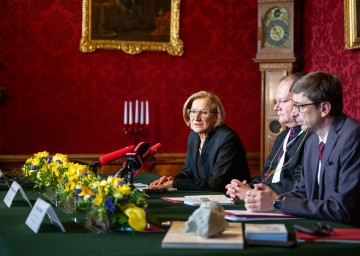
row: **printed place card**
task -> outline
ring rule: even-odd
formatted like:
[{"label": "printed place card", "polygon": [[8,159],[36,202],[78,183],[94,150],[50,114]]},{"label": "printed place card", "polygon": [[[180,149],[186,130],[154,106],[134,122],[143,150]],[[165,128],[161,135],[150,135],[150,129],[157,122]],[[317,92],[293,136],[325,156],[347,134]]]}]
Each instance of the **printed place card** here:
[{"label": "printed place card", "polygon": [[40,198],[38,198],[28,217],[25,222],[26,225],[32,230],[36,233],[38,233],[40,226],[43,221],[45,214],[47,214],[52,224],[53,224],[59,228],[62,232],[65,232],[65,229],[60,221],[51,205],[47,202]]},{"label": "printed place card", "polygon": [[14,180],[8,191],[4,199],[5,204],[10,208],[15,197],[17,192],[20,190],[22,196],[24,200],[28,203],[30,207],[32,207],[31,203],[25,193],[23,189],[20,184],[19,184],[15,181]]}]

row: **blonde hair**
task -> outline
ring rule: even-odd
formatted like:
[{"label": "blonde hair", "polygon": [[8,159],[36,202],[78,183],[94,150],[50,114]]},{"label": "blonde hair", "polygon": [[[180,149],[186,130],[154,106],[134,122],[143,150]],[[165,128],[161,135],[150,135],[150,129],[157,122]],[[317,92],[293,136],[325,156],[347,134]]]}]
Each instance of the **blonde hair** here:
[{"label": "blonde hair", "polygon": [[226,114],[222,103],[218,96],[213,93],[205,91],[200,91],[198,92],[193,94],[188,98],[184,104],[183,109],[183,118],[188,127],[189,125],[190,127],[190,117],[188,116],[187,109],[190,109],[194,100],[199,99],[207,99],[211,106],[210,110],[216,112],[217,119],[214,128],[220,126],[225,123]]}]

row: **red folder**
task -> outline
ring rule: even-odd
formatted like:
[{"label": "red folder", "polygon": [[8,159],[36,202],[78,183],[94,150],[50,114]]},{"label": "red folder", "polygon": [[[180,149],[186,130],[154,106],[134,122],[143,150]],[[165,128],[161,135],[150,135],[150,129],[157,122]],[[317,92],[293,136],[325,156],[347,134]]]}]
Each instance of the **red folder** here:
[{"label": "red folder", "polygon": [[326,236],[318,236],[301,232],[297,230],[294,230],[298,242],[333,242],[354,243],[360,243],[360,229],[358,228],[334,228],[334,235]]}]

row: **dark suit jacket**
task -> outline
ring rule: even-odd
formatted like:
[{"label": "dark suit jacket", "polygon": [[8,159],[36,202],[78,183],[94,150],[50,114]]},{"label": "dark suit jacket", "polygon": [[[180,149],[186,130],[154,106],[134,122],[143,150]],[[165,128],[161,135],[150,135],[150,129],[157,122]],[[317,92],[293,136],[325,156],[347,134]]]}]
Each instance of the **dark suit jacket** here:
[{"label": "dark suit jacket", "polygon": [[[269,186],[275,191],[280,194],[287,192],[292,190],[294,186],[296,180],[300,178],[301,174],[302,163],[304,147],[306,139],[310,136],[310,132],[302,132],[288,148],[285,154],[284,165],[281,171],[280,177],[280,181],[276,183],[272,183],[273,175],[268,178],[264,183]],[[277,136],[274,142],[274,144],[270,153],[264,164],[262,171],[261,176],[255,178],[250,184],[251,185],[261,183],[264,179],[268,171],[274,170],[278,163],[278,156],[282,148],[283,143],[290,129],[288,128]],[[295,130],[298,134],[301,130],[301,127],[297,126]]]},{"label": "dark suit jacket", "polygon": [[329,131],[327,139],[321,167],[321,175],[319,187],[317,185],[317,177],[319,149],[319,137],[315,133],[310,136],[305,145],[304,164],[300,180],[296,183],[293,191],[284,194],[285,198],[282,203],[281,210],[284,213],[291,214],[316,219],[330,220],[360,226],[360,126],[358,122],[344,115],[340,115],[335,117],[334,121]]},{"label": "dark suit jacket", "polygon": [[239,137],[236,133],[226,125],[222,125],[214,131],[210,132],[207,136],[202,149],[201,155],[199,157],[199,151],[200,139],[199,134],[191,131],[188,137],[188,143],[187,154],[183,171],[176,176],[174,178],[173,186],[180,189],[193,190],[208,190],[225,192],[225,187],[233,178],[250,181],[251,179],[250,172],[248,166],[245,150]]}]

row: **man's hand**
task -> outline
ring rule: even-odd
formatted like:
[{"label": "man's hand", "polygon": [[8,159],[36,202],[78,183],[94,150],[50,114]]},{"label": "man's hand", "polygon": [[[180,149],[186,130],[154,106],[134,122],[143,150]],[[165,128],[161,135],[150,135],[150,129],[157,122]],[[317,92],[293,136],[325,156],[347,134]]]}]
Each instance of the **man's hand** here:
[{"label": "man's hand", "polygon": [[280,196],[268,186],[264,184],[260,183],[262,184],[254,184],[254,188],[253,190],[249,190],[246,192],[246,196],[244,200],[245,204],[245,208],[249,211],[254,212],[270,212],[275,210],[273,204]]},{"label": "man's hand", "polygon": [[236,199],[244,200],[246,193],[246,191],[251,190],[251,187],[248,185],[246,180],[245,180],[241,182],[239,180],[235,179],[232,179],[230,183],[225,186],[226,190],[227,188],[226,194],[230,196],[233,200],[238,200]]}]

